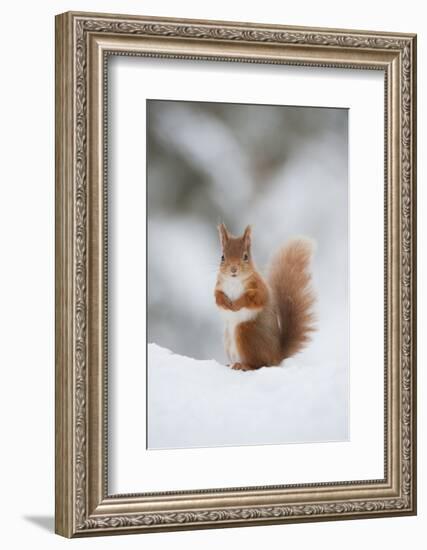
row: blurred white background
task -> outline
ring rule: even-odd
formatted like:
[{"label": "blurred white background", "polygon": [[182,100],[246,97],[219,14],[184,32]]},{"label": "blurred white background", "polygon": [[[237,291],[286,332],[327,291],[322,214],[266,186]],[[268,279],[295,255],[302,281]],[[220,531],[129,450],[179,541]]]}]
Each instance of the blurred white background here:
[{"label": "blurred white background", "polygon": [[304,235],[314,239],[317,246],[313,267],[314,283],[318,296],[318,331],[306,356],[311,364],[340,360],[346,368],[348,349],[348,110],[342,109],[151,100],[147,102],[148,229],[148,340],[180,354],[200,359],[213,358],[224,363],[221,318],[214,303],[213,292],[220,253],[216,224],[223,221],[233,233],[240,234],[247,224],[252,224],[254,257],[261,271],[272,252],[291,236]]}]

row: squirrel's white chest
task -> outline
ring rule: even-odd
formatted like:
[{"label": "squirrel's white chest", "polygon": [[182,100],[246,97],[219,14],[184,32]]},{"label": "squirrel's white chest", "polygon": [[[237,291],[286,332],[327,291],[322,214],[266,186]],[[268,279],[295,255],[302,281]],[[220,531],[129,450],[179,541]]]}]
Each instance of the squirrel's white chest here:
[{"label": "squirrel's white chest", "polygon": [[233,301],[239,298],[244,292],[244,287],[241,280],[237,277],[227,277],[222,283],[221,287],[223,292],[227,295],[229,299]]},{"label": "squirrel's white chest", "polygon": [[[225,325],[224,340],[226,352],[231,362],[241,362],[241,359],[237,343],[236,333],[236,329],[239,324],[250,320],[256,317],[258,311],[254,309],[244,308],[239,309],[241,310],[235,311],[221,309],[221,313],[223,317]],[[222,290],[232,301],[236,300],[244,293],[245,289],[241,281],[237,278],[227,278],[222,284]]]}]

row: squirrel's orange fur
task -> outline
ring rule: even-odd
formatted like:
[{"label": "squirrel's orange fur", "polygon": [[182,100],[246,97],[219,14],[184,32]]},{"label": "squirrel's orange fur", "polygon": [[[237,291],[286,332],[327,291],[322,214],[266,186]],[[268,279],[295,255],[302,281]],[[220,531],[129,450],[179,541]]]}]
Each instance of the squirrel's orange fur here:
[{"label": "squirrel's orange fur", "polygon": [[242,237],[233,237],[223,223],[218,227],[222,248],[222,256],[215,289],[216,303],[225,316],[225,342],[227,354],[232,362],[232,368],[242,370],[251,370],[266,366],[278,365],[282,360],[299,352],[309,341],[310,334],[314,329],[313,305],[316,298],[311,287],[311,278],[309,267],[313,247],[309,240],[300,238],[291,240],[276,253],[271,263],[268,280],[264,280],[254,265],[251,252],[251,229],[248,225]]}]

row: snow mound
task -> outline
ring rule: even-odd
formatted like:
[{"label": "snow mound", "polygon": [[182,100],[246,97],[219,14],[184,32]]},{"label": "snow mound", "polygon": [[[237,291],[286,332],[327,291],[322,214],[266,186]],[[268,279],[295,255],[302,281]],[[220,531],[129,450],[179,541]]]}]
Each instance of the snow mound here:
[{"label": "snow mound", "polygon": [[300,366],[292,360],[286,360],[280,367],[265,367],[255,371],[236,371],[213,360],[198,360],[176,354],[151,342],[148,346],[148,448],[154,449],[272,444],[338,441],[348,440],[348,379],[346,370],[342,365],[335,363],[307,366]]}]

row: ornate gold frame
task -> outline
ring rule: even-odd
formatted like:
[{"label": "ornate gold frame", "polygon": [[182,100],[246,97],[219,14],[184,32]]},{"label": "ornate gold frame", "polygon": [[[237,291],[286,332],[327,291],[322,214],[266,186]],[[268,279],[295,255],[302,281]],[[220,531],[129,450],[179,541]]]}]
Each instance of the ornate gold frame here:
[{"label": "ornate gold frame", "polygon": [[[66,13],[56,17],[56,512],[56,532],[66,537],[139,532],[404,515],[416,514],[416,197],[415,193],[416,37],[409,34],[288,27],[226,22],[184,20],[86,13]],[[356,482],[312,484],[126,495],[108,495],[106,471],[106,301],[104,280],[105,248],[105,138],[106,61],[107,55],[133,55],[253,63],[292,64],[322,67],[366,68],[385,72],[385,173],[386,284],[385,439],[385,479]]]}]

